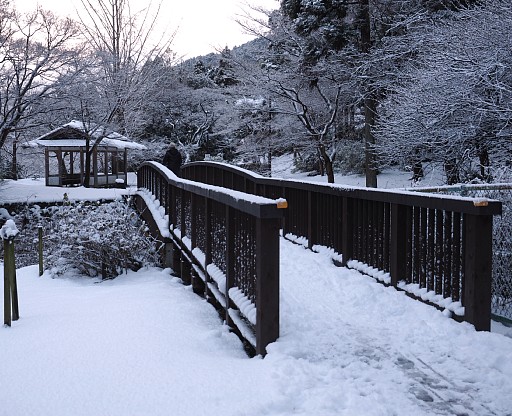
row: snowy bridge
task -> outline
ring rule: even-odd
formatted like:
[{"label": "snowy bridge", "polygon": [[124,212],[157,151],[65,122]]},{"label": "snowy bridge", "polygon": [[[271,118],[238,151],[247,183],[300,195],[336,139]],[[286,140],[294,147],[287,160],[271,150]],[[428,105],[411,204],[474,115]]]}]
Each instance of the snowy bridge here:
[{"label": "snowy bridge", "polygon": [[479,330],[489,330],[491,314],[492,246],[492,218],[501,212],[501,202],[491,200],[361,188],[314,184],[266,178],[241,169],[212,162],[197,162],[184,165],[181,179],[157,162],[147,162],[139,169],[137,207],[164,246],[165,262],[187,283],[214,304],[234,330],[258,354],[264,355],[266,346],[279,337],[279,234],[314,251],[326,253],[335,264],[358,270],[385,284],[404,291],[410,296],[437,307],[457,320],[470,322]]}]

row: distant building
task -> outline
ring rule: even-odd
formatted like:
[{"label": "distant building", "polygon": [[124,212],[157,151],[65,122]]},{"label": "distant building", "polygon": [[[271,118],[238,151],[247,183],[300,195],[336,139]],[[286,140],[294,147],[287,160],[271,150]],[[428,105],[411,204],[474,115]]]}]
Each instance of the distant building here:
[{"label": "distant building", "polygon": [[145,149],[145,146],[134,142],[119,133],[107,131],[104,127],[97,125],[85,125],[80,121],[74,120],[28,143],[29,147],[43,147],[45,151],[45,178],[47,186],[85,185],[86,176],[86,156],[88,149],[90,156],[90,168],[89,187],[125,187],[127,180],[127,149]]}]

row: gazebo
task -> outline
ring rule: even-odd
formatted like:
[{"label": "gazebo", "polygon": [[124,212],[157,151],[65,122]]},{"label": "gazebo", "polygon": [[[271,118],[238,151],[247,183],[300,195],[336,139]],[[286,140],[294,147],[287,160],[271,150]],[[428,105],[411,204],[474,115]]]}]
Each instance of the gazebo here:
[{"label": "gazebo", "polygon": [[90,166],[89,187],[125,187],[127,182],[127,149],[145,149],[145,146],[134,142],[119,133],[108,131],[103,127],[98,125],[87,125],[80,121],[73,120],[28,143],[29,147],[45,147],[45,181],[47,186],[85,185],[87,152],[89,148]]}]

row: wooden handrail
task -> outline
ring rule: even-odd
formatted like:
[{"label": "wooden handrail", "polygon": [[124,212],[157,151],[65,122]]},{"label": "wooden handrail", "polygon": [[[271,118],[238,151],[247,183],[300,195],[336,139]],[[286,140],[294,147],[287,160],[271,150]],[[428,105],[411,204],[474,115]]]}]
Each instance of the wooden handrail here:
[{"label": "wooden handrail", "polygon": [[501,213],[501,201],[432,194],[399,190],[385,190],[267,178],[233,166],[215,162],[194,162],[182,166],[182,177],[272,198],[284,197],[288,204],[282,223],[283,234],[288,238],[305,237],[309,248],[325,246],[341,257],[340,263],[374,275],[378,280],[404,290],[413,297],[449,311],[455,319],[469,321],[478,330],[490,330],[492,263],[492,217]]},{"label": "wooden handrail", "polygon": [[279,228],[283,215],[282,200],[276,200],[180,178],[158,162],[145,162],[139,168],[137,177],[139,192],[138,208],[143,212],[149,202],[141,203],[145,192],[149,192],[159,203],[168,218],[170,237],[175,249],[172,267],[174,271],[180,274],[184,282],[192,283],[195,291],[204,295],[219,307],[223,308],[226,321],[234,328],[239,335],[249,341],[257,354],[265,355],[267,345],[279,337]]}]

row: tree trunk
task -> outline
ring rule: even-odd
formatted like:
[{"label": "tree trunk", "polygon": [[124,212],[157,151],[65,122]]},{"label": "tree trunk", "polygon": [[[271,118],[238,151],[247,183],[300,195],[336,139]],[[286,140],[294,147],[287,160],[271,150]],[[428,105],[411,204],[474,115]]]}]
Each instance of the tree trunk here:
[{"label": "tree trunk", "polygon": [[91,153],[90,142],[88,138],[86,141],[85,162],[84,182],[83,185],[84,187],[89,188],[90,186],[90,179],[91,161],[91,157],[92,151]]},{"label": "tree trunk", "polygon": [[316,145],[317,154],[318,160],[318,172],[320,176],[324,176],[325,173],[323,160],[324,160],[321,150],[321,146],[323,146],[318,142]]},{"label": "tree trunk", "polygon": [[13,181],[18,179],[17,162],[17,138],[14,139],[12,146],[12,168],[11,166],[12,173],[12,177]]},{"label": "tree trunk", "polygon": [[321,160],[323,167],[324,165],[326,176],[327,174],[327,179],[328,183],[334,183],[334,177],[333,164],[331,159],[327,153],[324,146],[323,145],[319,145],[318,149],[322,160]]},{"label": "tree trunk", "polygon": [[364,139],[365,147],[365,166],[366,186],[376,188],[377,184],[376,154],[375,153],[375,139],[372,132],[372,127],[374,126],[376,106],[376,101],[371,96],[364,99],[365,115]]},{"label": "tree trunk", "polygon": [[324,160],[326,173],[327,175],[327,179],[328,183],[334,183],[335,180],[332,162],[329,157],[327,160]]},{"label": "tree trunk", "polygon": [[444,167],[448,185],[452,185],[456,184],[460,182],[458,168],[457,164],[456,159],[449,159],[444,162]]},{"label": "tree trunk", "polygon": [[369,0],[360,0],[360,17],[359,15],[360,23],[361,46],[361,50],[365,55],[370,51],[371,43],[371,25],[369,4]]},{"label": "tree trunk", "polygon": [[422,153],[420,147],[415,147],[413,151],[412,157],[413,173],[412,180],[415,182],[421,180],[424,176],[424,171],[422,165]]},{"label": "tree trunk", "polygon": [[489,153],[487,147],[485,145],[478,147],[478,154],[480,166],[480,172],[481,176],[484,181],[489,182],[492,178],[490,171],[490,162]]},{"label": "tree trunk", "polygon": [[268,162],[268,177],[272,177],[272,150],[270,149],[269,148],[267,156]]},{"label": "tree trunk", "polygon": [[[370,88],[366,80],[366,97],[364,101],[365,129],[364,127],[365,157],[365,166],[366,186],[377,188],[377,176],[375,150],[375,139],[372,132],[374,124],[377,104],[373,93]],[[369,0],[360,0],[360,23],[361,45],[361,50],[363,54],[369,54],[371,46],[371,25],[369,5]]]},{"label": "tree trunk", "polygon": [[0,129],[0,148],[1,150],[4,145],[11,130],[8,128],[4,129]]}]

